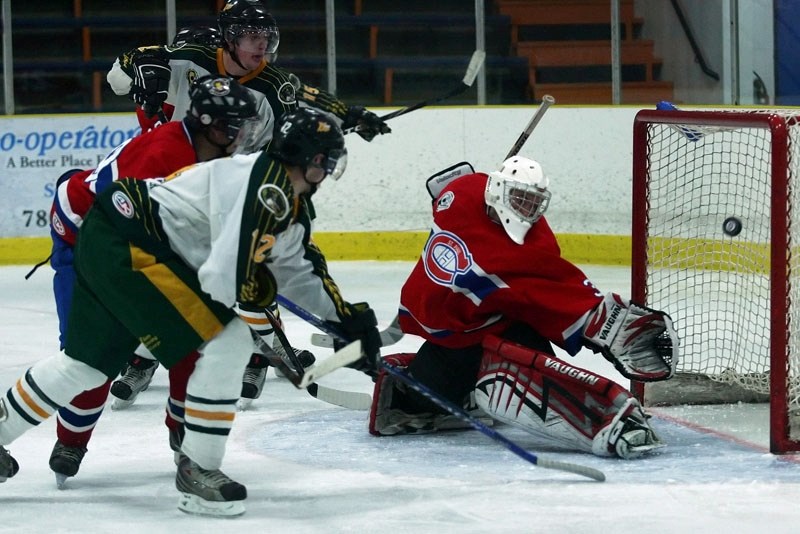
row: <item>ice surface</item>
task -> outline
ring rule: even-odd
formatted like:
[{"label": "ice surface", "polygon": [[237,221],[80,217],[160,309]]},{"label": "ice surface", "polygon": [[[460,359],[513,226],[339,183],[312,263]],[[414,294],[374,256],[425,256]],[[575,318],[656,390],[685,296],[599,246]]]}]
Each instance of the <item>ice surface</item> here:
[{"label": "ice surface", "polygon": [[[662,454],[648,459],[626,462],[552,450],[523,433],[506,427],[495,428],[541,457],[587,465],[605,471],[608,481],[601,484],[578,476],[534,467],[478,432],[375,438],[366,433],[366,412],[350,411],[320,402],[270,373],[263,396],[236,418],[223,470],[248,487],[247,514],[234,520],[191,517],[178,511],[172,458],[163,421],[167,388],[166,373],[159,369],[152,385],[129,410],[104,413],[78,476],[68,480],[66,490],[57,490],[47,462],[55,438],[54,419],[31,431],[8,447],[21,464],[20,474],[0,486],[0,532],[71,532],[226,533],[257,532],[312,533],[345,532],[483,533],[487,532],[564,533],[634,532],[653,533],[713,532],[737,533],[756,532],[787,533],[800,531],[800,467],[797,456],[779,457],[767,453],[766,410],[761,406],[655,409],[653,425],[668,445]],[[50,289],[51,275],[46,267],[25,282],[26,267],[0,267],[0,389],[5,390],[33,363],[57,350],[57,323]],[[401,262],[334,262],[330,267],[349,301],[369,300],[385,328],[395,315],[400,287],[412,264]],[[628,269],[585,266],[585,270],[601,289],[629,293]],[[355,391],[371,391],[369,379],[346,368],[323,379],[324,385]],[[284,312],[287,333],[298,347],[313,349],[320,359],[330,352],[309,346],[311,327]],[[581,353],[571,362],[619,379],[612,367],[599,356]],[[415,350],[420,340],[408,336],[383,354]]]}]

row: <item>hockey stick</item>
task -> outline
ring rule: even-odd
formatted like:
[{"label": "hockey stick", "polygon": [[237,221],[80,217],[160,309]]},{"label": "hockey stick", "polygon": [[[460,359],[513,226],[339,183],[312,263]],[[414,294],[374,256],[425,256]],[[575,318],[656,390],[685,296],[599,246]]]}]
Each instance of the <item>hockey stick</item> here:
[{"label": "hockey stick", "polygon": [[[400,329],[399,324],[399,316],[395,316],[391,324],[386,328],[380,331],[381,346],[388,346],[396,343],[403,338],[404,334]],[[311,341],[313,345],[321,347],[330,348],[334,347],[334,337],[326,334],[314,333],[311,336]]]},{"label": "hockey stick", "polygon": [[540,458],[536,455],[524,449],[514,442],[469,414],[462,408],[436,393],[423,384],[393,365],[385,361],[380,361],[381,368],[390,374],[453,415],[488,437],[496,441],[518,456],[534,465],[544,468],[574,473],[600,482],[605,481],[605,476],[602,471],[583,465]]},{"label": "hockey stick", "polygon": [[[479,72],[485,61],[486,53],[482,50],[475,50],[472,55],[465,74],[460,84],[446,94],[427,100],[422,101],[393,112],[387,114],[380,117],[383,122],[411,112],[421,108],[435,104],[453,97],[465,92],[468,88],[472,86]],[[357,126],[344,130],[345,134],[358,131],[360,127]]]},{"label": "hockey stick", "polygon": [[555,103],[555,99],[550,95],[544,95],[540,104],[535,113],[508,153],[505,159],[508,159],[518,154],[524,144],[528,139],[537,125],[541,120],[548,108]]},{"label": "hockey stick", "polygon": [[[369,410],[372,400],[371,395],[365,393],[344,391],[310,382],[306,388],[307,392],[313,397],[324,402],[352,410]],[[261,340],[259,336],[254,336],[258,350],[266,357],[270,364],[278,370],[295,385],[300,381],[299,374],[292,369],[274,350]],[[246,410],[253,399],[240,399],[240,403],[245,400],[250,401],[245,404],[239,404],[240,410]]]},{"label": "hockey stick", "polygon": [[[527,461],[539,467],[573,473],[601,482],[605,480],[605,475],[599,470],[582,465],[539,458],[534,454],[524,449],[495,430],[487,426],[469,414],[462,408],[454,404],[415,379],[381,358],[379,364],[381,368],[456,417],[465,422],[488,437],[500,443],[513,453]],[[278,302],[297,316],[329,334],[342,340],[348,339],[340,331],[287,299],[279,296]]]},{"label": "hockey stick", "polygon": [[[306,391],[312,396],[325,402],[346,408],[356,410],[367,410],[371,405],[371,395],[364,393],[344,391],[319,385],[312,382],[306,387]],[[263,310],[273,327],[273,331],[289,361],[292,367],[298,371],[303,372],[304,368],[283,330],[280,326],[280,322],[268,308]],[[322,376],[317,369],[315,374],[318,377]]]},{"label": "hockey stick", "polygon": [[[296,370],[290,362],[284,361],[284,356],[276,353],[258,336],[255,341],[257,347],[265,356],[271,365],[279,369],[292,384],[299,389],[305,389],[311,384],[320,378],[338,369],[356,361],[362,358],[361,341],[354,341],[325,359],[316,363],[305,369]],[[286,358],[291,360],[287,353]]]}]

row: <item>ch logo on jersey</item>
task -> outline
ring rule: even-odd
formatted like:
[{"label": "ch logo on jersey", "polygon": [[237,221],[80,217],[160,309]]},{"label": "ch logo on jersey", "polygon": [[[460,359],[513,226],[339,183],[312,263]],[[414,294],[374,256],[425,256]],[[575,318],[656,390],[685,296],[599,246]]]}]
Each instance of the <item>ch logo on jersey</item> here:
[{"label": "ch logo on jersey", "polygon": [[115,191],[111,197],[112,204],[118,212],[128,219],[132,219],[135,211],[132,202],[126,194],[120,191]]},{"label": "ch logo on jersey", "polygon": [[51,218],[51,223],[52,227],[58,235],[64,236],[66,233],[65,227],[56,212],[54,211]]},{"label": "ch logo on jersey", "polygon": [[193,69],[188,69],[185,75],[188,83],[190,87],[195,81],[198,77],[198,72]]},{"label": "ch logo on jersey", "polygon": [[472,265],[472,257],[465,243],[454,234],[447,232],[440,232],[431,236],[424,251],[424,266],[429,277],[440,285],[452,285],[458,275],[466,273]]},{"label": "ch logo on jersey", "polygon": [[487,273],[473,261],[473,257],[464,241],[456,235],[450,232],[440,230],[432,234],[427,243],[423,252],[423,264],[427,275],[436,284],[450,288],[454,292],[461,293],[472,301],[477,306],[490,294],[498,289],[509,287],[499,277]]},{"label": "ch logo on jersey", "polygon": [[257,198],[265,208],[275,216],[278,221],[281,221],[287,217],[290,211],[289,202],[283,191],[278,187],[272,184],[265,184],[258,189]]}]

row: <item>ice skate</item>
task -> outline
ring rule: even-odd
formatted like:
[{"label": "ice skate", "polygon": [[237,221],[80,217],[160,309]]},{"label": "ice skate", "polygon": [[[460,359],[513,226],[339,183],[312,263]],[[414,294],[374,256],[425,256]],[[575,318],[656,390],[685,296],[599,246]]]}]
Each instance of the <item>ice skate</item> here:
[{"label": "ice skate", "polygon": [[9,451],[2,446],[0,446],[0,483],[4,482],[9,478],[13,477],[19,470],[19,466],[16,460],[11,455]]},{"label": "ice skate", "polygon": [[200,467],[188,457],[184,456],[178,466],[176,478],[176,487],[181,493],[178,506],[180,510],[190,514],[213,516],[238,516],[245,512],[244,501],[248,495],[245,487],[231,479],[220,470],[207,470]]},{"label": "ice skate", "polygon": [[238,409],[242,411],[248,409],[254,400],[260,397],[265,383],[268,365],[265,356],[258,354],[253,354],[250,361],[245,369],[242,384],[241,397],[237,404]]},{"label": "ice skate", "polygon": [[593,453],[600,456],[614,456],[624,459],[636,459],[666,446],[658,437],[650,426],[639,402],[631,397],[619,411],[612,421],[598,432],[593,441]]},{"label": "ice skate", "polygon": [[79,470],[83,458],[87,451],[86,447],[72,447],[64,445],[61,441],[56,441],[49,462],[50,469],[54,472],[58,489],[63,489],[67,478],[75,476]]},{"label": "ice skate", "polygon": [[[9,478],[13,477],[19,471],[19,466],[16,460],[11,455],[9,451],[2,446],[0,446],[0,483],[4,482]],[[1,422],[7,419],[7,413],[4,401],[0,397],[0,422]]]},{"label": "ice skate", "polygon": [[[295,355],[302,366],[305,369],[314,364],[316,360],[315,356],[309,351],[296,348],[293,348]],[[286,357],[286,352],[277,338],[276,337],[273,347],[274,351],[283,357]],[[284,374],[276,367],[274,371],[277,377],[285,378]]]},{"label": "ice skate", "polygon": [[157,361],[143,358],[137,356],[127,364],[119,379],[114,381],[110,389],[111,395],[115,397],[111,406],[113,410],[119,410],[127,408],[134,403],[139,393],[146,390],[150,384],[152,377],[159,365]]}]

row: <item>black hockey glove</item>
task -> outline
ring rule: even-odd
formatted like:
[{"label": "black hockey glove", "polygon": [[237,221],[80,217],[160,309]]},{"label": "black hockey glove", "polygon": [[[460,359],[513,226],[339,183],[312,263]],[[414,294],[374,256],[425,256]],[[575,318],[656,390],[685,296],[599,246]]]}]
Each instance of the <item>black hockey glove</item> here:
[{"label": "black hockey glove", "polygon": [[355,132],[368,142],[372,141],[376,135],[391,133],[391,129],[380,117],[361,106],[349,106],[342,125],[344,131],[355,127]]},{"label": "black hockey glove", "polygon": [[133,58],[132,63],[134,74],[132,86],[129,95],[133,101],[141,106],[146,116],[150,117],[157,114],[168,95],[168,89],[171,76],[171,70],[168,60],[156,50],[139,51]]},{"label": "black hockey glove", "polygon": [[272,273],[266,264],[257,262],[249,277],[241,286],[238,300],[240,303],[258,308],[266,308],[275,301],[277,294],[277,283]]},{"label": "black hockey glove", "polygon": [[[381,343],[380,334],[377,328],[377,320],[374,312],[367,303],[363,302],[348,305],[351,312],[349,316],[343,320],[340,326],[351,342],[357,340],[362,341],[362,358],[347,366],[365,373],[372,377],[377,377]],[[334,347],[337,351],[348,343],[342,342],[335,342]]]}]

